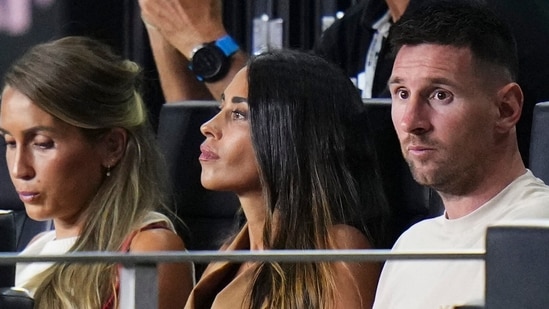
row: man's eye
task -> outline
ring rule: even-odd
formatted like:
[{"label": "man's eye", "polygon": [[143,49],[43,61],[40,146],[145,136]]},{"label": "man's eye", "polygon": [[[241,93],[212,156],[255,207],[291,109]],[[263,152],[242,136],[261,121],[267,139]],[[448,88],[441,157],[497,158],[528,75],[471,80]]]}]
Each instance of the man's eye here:
[{"label": "man's eye", "polygon": [[447,103],[451,102],[452,98],[452,94],[450,92],[442,90],[437,90],[433,92],[430,98],[431,99],[445,103]]},{"label": "man's eye", "polygon": [[438,100],[443,100],[447,98],[448,96],[448,94],[444,92],[440,91],[435,93],[435,98]]},{"label": "man's eye", "polygon": [[403,99],[403,100],[408,98],[409,97],[409,93],[407,91],[403,90],[398,90],[397,93],[397,95],[399,99]]}]

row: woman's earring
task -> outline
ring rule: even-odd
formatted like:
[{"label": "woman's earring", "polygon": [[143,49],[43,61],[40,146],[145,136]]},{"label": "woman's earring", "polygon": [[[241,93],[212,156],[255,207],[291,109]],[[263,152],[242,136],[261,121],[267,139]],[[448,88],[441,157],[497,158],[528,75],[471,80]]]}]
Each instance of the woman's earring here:
[{"label": "woman's earring", "polygon": [[109,165],[108,164],[107,169],[106,176],[109,177],[111,176],[111,166]]}]

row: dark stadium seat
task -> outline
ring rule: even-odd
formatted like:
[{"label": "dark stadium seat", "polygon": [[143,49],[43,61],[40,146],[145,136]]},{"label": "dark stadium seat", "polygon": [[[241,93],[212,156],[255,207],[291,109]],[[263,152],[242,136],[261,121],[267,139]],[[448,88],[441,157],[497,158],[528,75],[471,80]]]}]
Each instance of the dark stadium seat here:
[{"label": "dark stadium seat", "polygon": [[0,288],[0,308],[5,309],[3,308],[10,309],[30,309],[34,308],[34,301],[29,295],[26,291],[20,289],[14,288]]},{"label": "dark stadium seat", "polygon": [[[0,252],[12,252],[16,251],[16,232],[14,216],[13,211],[5,212],[0,213],[0,235],[2,235],[0,239]],[[14,285],[15,272],[15,268],[11,265],[2,265],[0,268],[0,287],[9,287]]]},{"label": "dark stadium seat", "polygon": [[486,248],[486,308],[549,308],[549,267],[547,258],[549,254],[549,225],[547,221],[533,221],[516,222],[512,224],[489,227],[487,231]]},{"label": "dark stadium seat", "polygon": [[530,164],[529,168],[533,172],[535,176],[543,180],[547,184],[549,184],[549,102],[537,103],[534,108],[530,144]]}]

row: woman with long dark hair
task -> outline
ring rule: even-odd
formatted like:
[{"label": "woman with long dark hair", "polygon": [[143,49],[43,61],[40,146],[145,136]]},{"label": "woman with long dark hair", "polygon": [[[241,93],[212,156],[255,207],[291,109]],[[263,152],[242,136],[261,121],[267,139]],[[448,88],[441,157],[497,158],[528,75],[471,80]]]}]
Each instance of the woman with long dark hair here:
[{"label": "woman with long dark hair", "polygon": [[[383,241],[383,222],[386,208],[374,156],[368,144],[360,118],[363,108],[361,98],[350,80],[336,67],[318,57],[296,51],[280,50],[253,57],[245,68],[238,73],[223,94],[219,113],[200,128],[206,139],[201,147],[202,183],[207,189],[233,191],[239,198],[246,222],[238,235],[224,246],[222,250],[268,250],[360,249],[373,248]],[[189,297],[186,308],[371,308],[380,269],[379,263],[339,262],[317,262],[271,263],[248,262],[243,264],[229,263],[211,263]]]}]

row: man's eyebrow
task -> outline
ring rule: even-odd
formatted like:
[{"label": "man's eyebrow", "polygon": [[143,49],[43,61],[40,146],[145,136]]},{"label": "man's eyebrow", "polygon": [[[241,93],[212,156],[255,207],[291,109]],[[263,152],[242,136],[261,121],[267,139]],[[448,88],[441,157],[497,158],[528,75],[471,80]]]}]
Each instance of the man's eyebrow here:
[{"label": "man's eyebrow", "polygon": [[398,77],[391,77],[388,82],[388,85],[395,84],[400,84],[402,82],[402,78]]},{"label": "man's eyebrow", "polygon": [[232,99],[232,103],[247,103],[247,98],[243,97],[235,96]]},{"label": "man's eyebrow", "polygon": [[450,86],[455,85],[455,82],[450,79],[442,77],[438,77],[436,78],[432,78],[431,81],[433,84],[448,85]]},{"label": "man's eyebrow", "polygon": [[[450,79],[442,77],[433,77],[435,78],[430,78],[429,81],[431,84],[448,85],[454,85],[454,82]],[[395,84],[399,84],[403,83],[403,79],[399,77],[394,77],[389,79],[388,84],[389,85]]]}]

